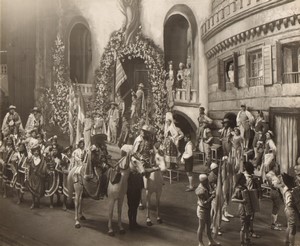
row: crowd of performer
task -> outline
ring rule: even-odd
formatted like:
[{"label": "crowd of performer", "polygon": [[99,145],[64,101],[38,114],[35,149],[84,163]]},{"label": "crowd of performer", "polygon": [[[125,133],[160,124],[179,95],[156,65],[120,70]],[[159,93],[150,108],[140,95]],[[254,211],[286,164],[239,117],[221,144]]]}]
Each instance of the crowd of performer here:
[{"label": "crowd of performer", "polygon": [[[207,116],[203,107],[199,108],[198,128],[194,142],[191,133],[183,133],[173,116],[172,112],[167,112],[166,117],[164,131],[163,141],[157,141],[152,128],[142,122],[137,133],[132,134],[132,138],[122,136],[122,130],[118,141],[115,124],[110,137],[111,142],[118,143],[124,153],[128,152],[123,146],[129,144],[134,145],[130,152],[143,161],[148,173],[158,170],[153,164],[153,152],[162,150],[167,166],[172,169],[176,169],[178,165],[183,164],[188,177],[188,183],[187,192],[195,191],[198,198],[197,215],[199,219],[198,237],[200,246],[204,246],[203,239],[204,228],[207,227],[207,235],[211,245],[219,245],[213,238],[211,232],[216,235],[221,235],[221,221],[228,222],[233,216],[226,209],[231,202],[239,203],[239,212],[241,223],[240,237],[241,245],[250,245],[250,238],[260,238],[254,231],[254,224],[255,214],[259,209],[258,200],[261,196],[261,183],[266,184],[271,190],[270,195],[272,203],[271,229],[281,231],[281,226],[277,220],[280,207],[283,199],[287,223],[287,236],[286,240],[290,245],[294,245],[296,230],[296,220],[299,215],[300,203],[300,162],[295,168],[295,177],[280,173],[280,166],[276,161],[277,148],[273,140],[274,135],[265,120],[262,112],[258,112],[256,119],[247,109],[245,105],[241,105],[241,110],[235,119],[231,114],[227,114],[222,121],[223,126],[219,133],[219,140],[221,144],[222,155],[219,161],[213,161],[211,153],[214,139],[211,127],[213,121]],[[105,188],[107,181],[106,172],[110,165],[110,158],[106,146],[107,136],[102,132],[106,124],[98,123],[103,120],[98,114],[99,121],[96,125],[89,123],[84,131],[89,131],[93,128],[95,132],[87,135],[83,132],[84,138],[79,140],[75,149],[71,146],[64,148],[58,144],[58,136],[53,136],[47,139],[44,129],[43,116],[37,107],[33,109],[24,128],[15,107],[11,105],[2,125],[0,150],[1,178],[4,184],[4,197],[8,186],[14,188],[18,195],[18,203],[22,203],[24,191],[28,189],[32,196],[32,208],[39,207],[40,199],[45,196],[50,198],[50,206],[53,207],[53,197],[57,195],[57,202],[61,204],[61,196],[63,196],[63,208],[66,209],[68,193],[67,188],[67,178],[70,170],[76,167],[75,174],[81,171],[80,167],[88,163],[88,153],[94,152],[95,162],[100,162],[102,171],[101,177],[103,185],[98,198],[103,198],[106,194]],[[129,186],[128,191],[129,219],[131,228],[139,227],[136,222],[137,209],[143,187],[141,177],[133,172],[128,180],[134,184]],[[205,157],[204,164],[208,167],[208,171],[199,175],[199,185],[195,190],[193,176],[194,155],[200,151]],[[112,120],[120,117],[119,110],[115,108],[118,104],[113,103],[108,115],[110,123],[118,124]],[[90,180],[95,175],[91,167],[88,167],[83,179]],[[254,156],[251,161],[244,161],[244,154],[250,154],[253,148]],[[125,116],[121,128],[128,130],[128,123]],[[91,140],[92,135],[98,135],[96,142]],[[251,144],[251,130],[255,133]]]},{"label": "crowd of performer", "polygon": [[[273,142],[274,134],[270,129],[264,118],[263,112],[258,111],[256,119],[247,109],[244,103],[236,117],[231,114],[226,114],[222,122],[223,127],[219,132],[219,140],[221,144],[222,154],[220,161],[212,163],[211,149],[213,142],[213,138],[211,128],[212,121],[205,113],[205,109],[201,107],[198,120],[199,125],[196,144],[205,157],[205,164],[211,168],[208,174],[199,174],[200,184],[196,189],[196,194],[198,197],[198,208],[197,213],[199,220],[198,236],[199,240],[199,246],[203,246],[203,232],[206,225],[207,227],[207,236],[211,245],[218,245],[211,236],[210,226],[213,233],[221,235],[220,228],[221,221],[228,222],[232,215],[228,213],[227,207],[230,202],[238,203],[241,224],[240,235],[241,245],[251,245],[251,238],[259,238],[260,236],[254,232],[254,225],[255,213],[259,211],[259,200],[262,196],[262,183],[264,189],[270,190],[270,198],[272,202],[271,223],[271,230],[282,231],[282,225],[278,223],[278,213],[282,203],[284,204],[287,224],[286,235],[286,245],[295,245],[296,221],[300,214],[300,159],[294,169],[295,176],[291,176],[285,173],[280,173],[280,164],[276,160],[277,149],[274,140]],[[250,141],[252,133],[254,135],[252,144]],[[215,210],[221,207],[220,213]],[[252,151],[255,154],[251,157]],[[218,200],[218,193],[221,197]],[[217,204],[221,202],[221,206]]]}]

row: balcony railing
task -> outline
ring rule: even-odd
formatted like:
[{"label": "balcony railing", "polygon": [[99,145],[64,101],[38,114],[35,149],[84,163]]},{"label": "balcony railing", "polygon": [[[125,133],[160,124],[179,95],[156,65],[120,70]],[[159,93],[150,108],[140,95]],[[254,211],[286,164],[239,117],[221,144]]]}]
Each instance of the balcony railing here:
[{"label": "balcony railing", "polygon": [[93,85],[91,84],[78,84],[79,87],[81,91],[83,96],[91,96],[93,93]]},{"label": "balcony railing", "polygon": [[247,16],[252,15],[263,10],[266,6],[271,5],[275,6],[289,1],[291,0],[216,0],[212,2],[213,13],[205,21],[203,25],[201,26],[201,30],[202,38],[206,39],[210,34],[217,33],[218,31],[231,24],[231,20],[233,24],[240,19],[244,18]]},{"label": "balcony railing", "polygon": [[0,64],[0,75],[7,75],[7,64]]},{"label": "balcony railing", "polygon": [[259,76],[261,77],[253,77],[249,78],[249,85],[250,87],[264,85],[264,80],[263,76]]},{"label": "balcony railing", "polygon": [[193,89],[190,90],[190,91],[186,89],[176,89],[175,92],[175,102],[190,103],[197,103],[197,90]]},{"label": "balcony railing", "polygon": [[283,83],[299,83],[300,81],[300,71],[296,72],[294,72],[284,73],[283,76]]}]

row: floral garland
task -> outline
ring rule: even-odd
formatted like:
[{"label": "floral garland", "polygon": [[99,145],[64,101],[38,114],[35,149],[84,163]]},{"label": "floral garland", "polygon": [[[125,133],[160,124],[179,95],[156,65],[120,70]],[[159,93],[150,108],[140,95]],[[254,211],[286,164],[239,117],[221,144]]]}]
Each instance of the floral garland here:
[{"label": "floral garland", "polygon": [[149,119],[149,123],[154,126],[157,131],[157,136],[161,136],[164,125],[165,109],[167,108],[166,99],[166,91],[164,85],[164,58],[163,51],[155,45],[153,41],[143,36],[140,28],[135,41],[127,45],[124,42],[124,32],[121,30],[113,33],[106,47],[102,56],[99,68],[96,71],[95,81],[96,87],[95,107],[104,118],[109,110],[110,99],[109,95],[113,90],[114,68],[116,56],[123,62],[126,56],[129,59],[139,58],[143,59],[148,71],[148,80],[151,86],[153,98],[153,113]]},{"label": "floral garland", "polygon": [[68,133],[69,131],[68,122],[69,124],[69,118],[68,114],[69,110],[69,95],[70,81],[66,75],[66,69],[64,63],[64,57],[65,47],[62,40],[58,34],[55,43],[55,47],[53,50],[53,56],[52,54],[53,62],[53,66],[52,70],[53,76],[53,87],[45,89],[46,100],[47,100],[51,108],[51,112],[49,116],[50,118],[48,122],[51,124],[59,126],[63,133]]}]

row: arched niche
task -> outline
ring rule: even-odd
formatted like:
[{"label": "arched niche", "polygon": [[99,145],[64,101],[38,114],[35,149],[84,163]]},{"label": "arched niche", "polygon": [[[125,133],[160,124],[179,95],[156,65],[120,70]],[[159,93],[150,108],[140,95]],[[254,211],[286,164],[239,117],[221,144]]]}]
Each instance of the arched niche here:
[{"label": "arched niche", "polygon": [[73,82],[77,82],[81,84],[89,83],[89,76],[91,68],[92,60],[92,42],[90,30],[88,25],[86,21],[81,17],[76,17],[69,25],[67,29],[68,30],[66,34],[68,42],[67,49],[68,66],[69,68],[70,78]]},{"label": "arched niche", "polygon": [[186,5],[182,4],[179,4],[172,7],[168,12],[165,18],[164,23],[164,43],[165,63],[167,67],[168,61],[173,61],[173,66],[176,72],[178,69],[180,61],[186,65],[189,63],[191,64],[192,82],[192,86],[194,89],[198,89],[199,74],[197,69],[198,65],[198,31],[197,22],[192,10]]}]

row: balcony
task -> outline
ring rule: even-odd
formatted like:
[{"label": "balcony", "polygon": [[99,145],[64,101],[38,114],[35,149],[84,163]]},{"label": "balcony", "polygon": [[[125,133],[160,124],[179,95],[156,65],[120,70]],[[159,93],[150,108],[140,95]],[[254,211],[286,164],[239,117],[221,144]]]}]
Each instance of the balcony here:
[{"label": "balcony", "polygon": [[197,103],[197,90],[193,89],[189,90],[185,89],[176,89],[175,92],[175,102],[178,103],[190,103],[194,104]]},{"label": "balcony", "polygon": [[213,12],[210,17],[206,19],[204,23],[201,27],[201,35],[203,40],[206,40],[213,36],[226,27],[242,19],[246,18],[251,15],[255,14],[264,10],[269,7],[270,8],[292,1],[293,0],[214,0],[212,3]]},{"label": "balcony", "polygon": [[260,86],[264,85],[264,80],[263,76],[258,76],[260,77],[250,77],[249,80],[249,86],[252,87],[256,86]]},{"label": "balcony", "polygon": [[77,84],[77,85],[80,89],[83,96],[92,96],[93,94],[93,84]]},{"label": "balcony", "polygon": [[283,76],[283,83],[288,84],[295,83],[299,83],[300,81],[300,73],[299,71],[297,72],[292,72],[284,73]]}]

